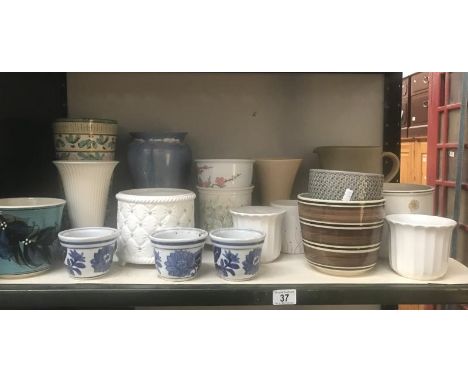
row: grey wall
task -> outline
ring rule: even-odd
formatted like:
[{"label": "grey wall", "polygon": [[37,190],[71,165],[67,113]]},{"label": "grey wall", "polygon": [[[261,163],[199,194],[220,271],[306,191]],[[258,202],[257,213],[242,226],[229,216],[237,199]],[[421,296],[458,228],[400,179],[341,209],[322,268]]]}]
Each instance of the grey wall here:
[{"label": "grey wall", "polygon": [[302,191],[306,188],[307,169],[314,165],[313,147],[324,145],[381,145],[383,138],[383,74],[271,74],[147,73],[68,73],[67,78],[69,117],[95,117],[116,119],[119,123],[119,138],[117,156],[121,162],[116,170],[114,189],[132,188],[125,159],[130,131],[188,131],[187,143],[192,147],[194,158],[224,158],[297,157],[305,159],[296,181],[295,192]]}]

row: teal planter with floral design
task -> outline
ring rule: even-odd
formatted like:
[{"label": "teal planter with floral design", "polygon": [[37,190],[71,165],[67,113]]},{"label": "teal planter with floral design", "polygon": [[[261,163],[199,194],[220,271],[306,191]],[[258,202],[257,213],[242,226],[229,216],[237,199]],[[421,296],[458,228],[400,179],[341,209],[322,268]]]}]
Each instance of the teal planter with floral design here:
[{"label": "teal planter with floral design", "polygon": [[63,209],[66,202],[62,199],[46,198],[5,198],[0,200],[0,277],[19,277],[33,275],[48,270],[53,256],[53,248],[60,228]]}]

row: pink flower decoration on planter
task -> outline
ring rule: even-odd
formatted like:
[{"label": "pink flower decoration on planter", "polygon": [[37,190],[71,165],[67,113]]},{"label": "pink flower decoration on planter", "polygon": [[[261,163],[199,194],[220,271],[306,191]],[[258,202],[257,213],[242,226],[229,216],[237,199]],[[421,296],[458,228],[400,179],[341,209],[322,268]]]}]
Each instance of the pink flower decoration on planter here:
[{"label": "pink flower decoration on planter", "polygon": [[222,187],[221,188],[225,186],[225,181],[226,181],[224,177],[216,177],[215,182],[218,187]]}]

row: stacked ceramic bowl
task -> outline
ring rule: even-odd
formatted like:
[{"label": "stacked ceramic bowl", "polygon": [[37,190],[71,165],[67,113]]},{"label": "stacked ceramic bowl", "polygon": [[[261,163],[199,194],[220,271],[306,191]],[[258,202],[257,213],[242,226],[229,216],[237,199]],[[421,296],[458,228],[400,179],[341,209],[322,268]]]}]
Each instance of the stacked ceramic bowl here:
[{"label": "stacked ceramic bowl", "polygon": [[369,174],[352,172],[321,170],[310,170],[309,193],[298,194],[299,215],[305,255],[308,262],[317,269],[325,273],[342,276],[358,275],[371,269],[376,265],[380,246],[383,221],[385,215],[382,194],[383,176],[378,174]]},{"label": "stacked ceramic bowl", "polygon": [[246,159],[199,159],[195,160],[197,169],[197,187],[199,195],[199,213],[200,227],[208,231],[215,229],[231,227],[234,225],[230,211],[233,208],[251,205],[253,187],[252,182],[253,168],[254,160]]},{"label": "stacked ceramic bowl", "polygon": [[70,118],[72,119],[58,119],[53,123],[55,151],[57,160],[53,162],[58,169],[62,182],[67,202],[67,208],[72,227],[76,228],[91,227],[103,227],[105,220],[109,189],[113,173],[118,162],[114,160],[117,135],[117,122],[112,120]]}]

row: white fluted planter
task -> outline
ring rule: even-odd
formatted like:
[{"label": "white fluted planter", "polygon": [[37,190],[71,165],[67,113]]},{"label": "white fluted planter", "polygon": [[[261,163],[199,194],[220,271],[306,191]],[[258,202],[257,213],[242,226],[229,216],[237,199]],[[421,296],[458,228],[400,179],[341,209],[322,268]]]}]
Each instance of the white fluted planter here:
[{"label": "white fluted planter", "polygon": [[457,224],[454,220],[436,216],[413,214],[395,214],[386,216],[390,231],[390,265],[393,270],[402,276],[407,278],[419,280],[433,280],[444,276],[448,268],[452,235],[453,231]]},{"label": "white fluted planter", "polygon": [[86,227],[100,227],[104,225],[105,215],[111,178],[118,161],[54,161],[61,177],[65,193],[70,220],[73,228]]},{"label": "white fluted planter", "polygon": [[280,256],[282,243],[282,228],[283,218],[285,214],[285,210],[280,208],[264,206],[246,206],[242,207],[234,208],[230,210],[233,218],[233,224],[235,228],[244,228],[256,230],[265,233],[265,240],[262,248],[261,263],[268,263],[274,261]]},{"label": "white fluted planter", "polygon": [[121,264],[131,263],[136,264],[155,264],[153,248],[150,237],[157,229],[177,227],[194,227],[194,202],[196,195],[191,190],[167,188],[147,188],[145,189],[134,189],[119,192],[115,197],[118,201],[117,226],[120,232],[117,255]]}]

